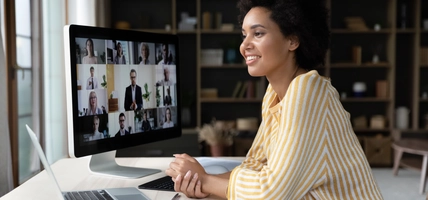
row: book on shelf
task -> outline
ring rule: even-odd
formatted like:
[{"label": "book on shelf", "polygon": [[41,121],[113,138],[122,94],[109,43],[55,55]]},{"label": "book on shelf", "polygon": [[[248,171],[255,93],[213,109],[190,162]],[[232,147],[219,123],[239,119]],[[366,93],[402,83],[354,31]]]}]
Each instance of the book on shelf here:
[{"label": "book on shelf", "polygon": [[238,98],[244,98],[244,96],[248,87],[248,81],[244,81],[246,82],[243,82],[242,88],[241,88],[239,93]]},{"label": "book on shelf", "polygon": [[255,82],[252,80],[248,80],[247,83],[246,98],[255,98]]},{"label": "book on shelf", "polygon": [[238,81],[235,86],[234,90],[233,91],[232,98],[237,98],[242,85],[242,81]]},{"label": "book on shelf", "polygon": [[263,96],[265,91],[262,84],[262,81],[260,80],[254,81],[256,80],[248,80],[244,81],[238,81],[235,86],[233,91],[232,98],[245,98],[249,99],[260,98],[260,100]]}]

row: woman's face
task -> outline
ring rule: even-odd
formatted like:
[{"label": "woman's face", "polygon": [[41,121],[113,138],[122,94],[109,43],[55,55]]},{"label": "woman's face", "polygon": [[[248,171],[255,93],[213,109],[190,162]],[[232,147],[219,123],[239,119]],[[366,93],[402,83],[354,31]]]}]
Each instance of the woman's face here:
[{"label": "woman's face", "polygon": [[249,74],[253,76],[268,76],[276,73],[278,69],[285,65],[289,55],[290,40],[283,35],[279,27],[270,17],[271,13],[268,9],[261,7],[253,7],[247,14],[244,19],[242,27],[243,41],[240,46],[240,52],[246,61]]},{"label": "woman's face", "polygon": [[88,40],[86,43],[86,48],[88,52],[88,55],[91,54],[93,47],[92,43]]},{"label": "woman's face", "polygon": [[96,106],[97,98],[95,94],[93,92],[90,96],[90,101],[91,107],[95,108],[94,107]]},{"label": "woman's face", "polygon": [[149,55],[148,52],[148,48],[144,45],[142,45],[142,50],[141,48],[142,56],[144,59],[147,59]]},{"label": "woman's face", "polygon": [[169,123],[171,116],[171,111],[168,109],[167,108],[166,113],[167,120]]}]

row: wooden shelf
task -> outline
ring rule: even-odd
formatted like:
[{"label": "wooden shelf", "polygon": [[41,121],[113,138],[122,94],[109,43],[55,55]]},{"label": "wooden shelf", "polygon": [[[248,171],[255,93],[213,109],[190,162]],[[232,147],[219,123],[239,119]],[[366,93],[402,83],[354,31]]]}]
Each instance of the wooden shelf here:
[{"label": "wooden shelf", "polygon": [[137,31],[150,32],[155,33],[172,34],[176,33],[177,34],[195,34],[198,32],[195,30],[172,30],[168,31],[164,29],[134,29]]},{"label": "wooden shelf", "polygon": [[389,68],[391,67],[388,62],[370,63],[364,63],[360,64],[352,63],[343,62],[341,63],[331,63],[330,66],[332,68]]},{"label": "wooden shelf", "polygon": [[340,29],[333,29],[332,28],[331,33],[336,34],[385,34],[392,33],[391,29],[382,29],[378,31],[372,30],[374,29],[364,30],[358,30]]},{"label": "wooden shelf", "polygon": [[233,98],[221,97],[219,98],[202,98],[200,99],[202,103],[261,103],[262,101],[262,99],[252,98],[246,99],[248,98]]},{"label": "wooden shelf", "polygon": [[405,133],[412,134],[410,133],[423,134],[428,134],[428,129],[395,129],[397,130],[393,130],[399,132],[402,134],[407,134]]},{"label": "wooden shelf", "polygon": [[421,33],[428,33],[428,30],[421,30]]},{"label": "wooden shelf", "polygon": [[219,66],[215,65],[216,66],[210,65],[202,65],[201,68],[206,68],[217,69],[221,68],[226,69],[242,69],[247,68],[247,65],[243,64],[224,64]]},{"label": "wooden shelf", "polygon": [[399,34],[403,34],[416,33],[416,29],[397,29],[397,33]]},{"label": "wooden shelf", "polygon": [[182,130],[182,134],[198,134],[198,132],[199,132],[197,127],[193,128],[183,128]]},{"label": "wooden shelf", "polygon": [[420,102],[427,103],[428,103],[428,99],[420,99]]},{"label": "wooden shelf", "polygon": [[341,99],[341,102],[345,103],[346,102],[389,102],[391,101],[390,98],[385,98],[369,97],[359,97],[361,98],[347,97],[349,98]]},{"label": "wooden shelf", "polygon": [[365,128],[354,128],[354,132],[386,132],[391,130],[388,128],[379,129]]},{"label": "wooden shelf", "polygon": [[227,31],[213,29],[209,30],[201,29],[201,33],[204,34],[242,34],[242,31],[239,30]]},{"label": "wooden shelf", "polygon": [[195,30],[176,30],[175,32],[178,34],[195,34],[198,32]]},{"label": "wooden shelf", "polygon": [[428,68],[428,65],[422,65],[419,67],[424,68]]},{"label": "wooden shelf", "polygon": [[168,31],[167,31],[164,29],[134,29],[137,31],[148,32],[157,33],[172,34],[173,32],[172,30]]}]

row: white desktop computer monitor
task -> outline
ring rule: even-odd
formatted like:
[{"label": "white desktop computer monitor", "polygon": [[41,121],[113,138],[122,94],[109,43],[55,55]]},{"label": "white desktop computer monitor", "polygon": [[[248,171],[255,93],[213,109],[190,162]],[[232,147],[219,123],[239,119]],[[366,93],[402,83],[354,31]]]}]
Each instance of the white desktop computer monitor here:
[{"label": "white desktop computer monitor", "polygon": [[71,157],[79,157],[91,155],[89,167],[92,172],[122,177],[136,178],[159,172],[160,170],[152,169],[127,167],[118,165],[115,160],[116,150],[181,136],[180,86],[178,40],[176,35],[165,34],[74,25],[66,25],[64,29],[65,53],[68,135],[68,149]]}]

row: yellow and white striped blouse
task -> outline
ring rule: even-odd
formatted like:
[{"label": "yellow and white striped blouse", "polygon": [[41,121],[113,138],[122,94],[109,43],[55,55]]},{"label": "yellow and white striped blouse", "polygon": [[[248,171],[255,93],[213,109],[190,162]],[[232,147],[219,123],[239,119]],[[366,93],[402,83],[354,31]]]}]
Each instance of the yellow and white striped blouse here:
[{"label": "yellow and white striped blouse", "polygon": [[229,182],[227,195],[228,199],[272,199],[276,200],[283,199],[291,200],[308,199],[338,199],[342,200],[351,199],[383,199],[371,172],[371,170],[350,122],[350,114],[342,107],[337,90],[332,86],[329,80],[319,75],[317,71],[313,70],[295,78],[291,83],[283,100],[278,103],[277,95],[270,85],[265,94],[262,106],[262,121],[255,139],[243,163],[232,171]]}]

